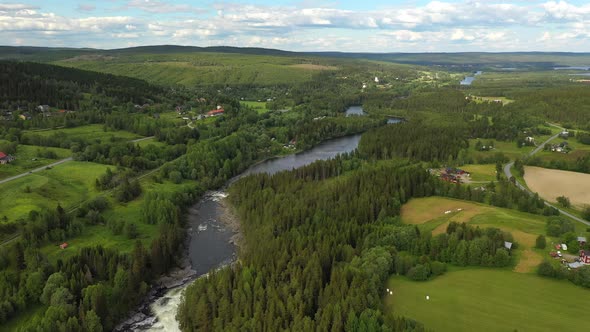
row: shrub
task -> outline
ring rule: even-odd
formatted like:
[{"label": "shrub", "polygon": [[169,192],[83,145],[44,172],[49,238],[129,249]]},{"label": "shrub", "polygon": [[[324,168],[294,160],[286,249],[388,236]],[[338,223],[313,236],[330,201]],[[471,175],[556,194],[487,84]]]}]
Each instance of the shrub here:
[{"label": "shrub", "polygon": [[539,235],[536,239],[536,248],[541,249],[545,249],[546,247],[546,240],[545,236],[541,235]]},{"label": "shrub", "polygon": [[418,264],[409,270],[406,276],[415,281],[423,281],[427,280],[430,272],[428,267],[426,265]]}]

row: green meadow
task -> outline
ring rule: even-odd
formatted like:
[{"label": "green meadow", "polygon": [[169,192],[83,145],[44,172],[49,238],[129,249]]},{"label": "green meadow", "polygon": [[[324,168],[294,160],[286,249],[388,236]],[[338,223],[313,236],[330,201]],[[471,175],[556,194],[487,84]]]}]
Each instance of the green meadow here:
[{"label": "green meadow", "polygon": [[59,202],[65,209],[75,206],[97,194],[94,184],[97,177],[106,171],[107,165],[85,162],[70,161],[50,169],[28,175],[4,184],[0,193],[0,218],[6,216],[9,221],[26,217],[31,210],[35,210],[55,208]]},{"label": "green meadow", "polygon": [[256,101],[241,101],[240,103],[251,108],[255,110],[260,114],[261,114],[265,113],[269,111],[266,106],[266,102]]},{"label": "green meadow", "polygon": [[[452,271],[427,282],[415,282],[403,277],[393,277],[388,282],[387,287],[393,290],[393,295],[386,295],[384,300],[387,312],[396,316],[400,315],[417,320],[423,323],[427,329],[437,331],[518,331],[522,332],[531,331],[537,332],[544,331],[578,331],[587,325],[587,300],[590,296],[590,290],[576,286],[569,282],[545,278],[536,275],[516,273],[506,270],[486,269],[478,268]],[[425,300],[427,295],[431,300]]]},{"label": "green meadow", "polygon": [[[71,156],[71,151],[67,149],[27,145],[19,145],[17,148],[17,152],[13,155],[17,159],[6,165],[0,165],[0,179],[2,179],[24,173],[30,170],[45,166],[59,160],[67,158]],[[55,158],[47,158],[41,157],[42,152],[46,152],[49,151],[55,153]],[[0,139],[0,144],[3,142]]]},{"label": "green meadow", "polygon": [[141,138],[141,136],[130,132],[119,130],[114,131],[106,130],[104,126],[100,124],[93,124],[76,127],[52,130],[34,131],[25,132],[24,136],[32,133],[38,135],[48,137],[57,134],[62,134],[70,138],[82,139],[91,141],[94,140],[99,140],[103,141],[114,138],[115,139],[122,139],[131,140]]}]

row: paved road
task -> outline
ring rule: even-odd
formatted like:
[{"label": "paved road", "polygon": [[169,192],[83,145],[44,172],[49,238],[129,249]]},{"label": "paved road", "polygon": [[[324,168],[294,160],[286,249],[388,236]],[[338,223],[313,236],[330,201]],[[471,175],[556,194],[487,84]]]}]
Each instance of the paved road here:
[{"label": "paved road", "polygon": [[[39,172],[44,170],[48,167],[52,167],[74,160],[70,157],[58,161],[29,171],[24,173],[1,180],[0,179],[0,184],[3,184],[23,177],[33,173]],[[155,137],[153,136],[131,140],[130,142],[138,142],[146,140],[152,139]]]},{"label": "paved road", "polygon": [[[586,225],[590,226],[590,222],[585,220],[559,208],[559,207],[546,201],[543,203],[547,206],[552,207],[556,209],[562,214]],[[539,151],[543,149],[546,144],[559,136],[559,134],[556,134],[541,144],[528,154],[529,157],[535,154]],[[511,169],[515,162],[510,162],[504,166],[504,173],[509,180],[512,176]],[[532,195],[534,194],[527,188],[523,185],[516,179],[515,183],[518,188]],[[550,124],[555,127],[562,128],[558,126]]]}]

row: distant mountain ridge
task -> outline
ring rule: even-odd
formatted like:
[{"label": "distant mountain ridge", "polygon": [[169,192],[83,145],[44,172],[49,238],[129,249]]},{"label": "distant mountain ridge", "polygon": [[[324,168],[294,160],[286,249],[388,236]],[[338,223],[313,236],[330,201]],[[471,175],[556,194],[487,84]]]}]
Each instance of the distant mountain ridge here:
[{"label": "distant mountain ridge", "polygon": [[546,68],[554,66],[581,65],[590,66],[590,53],[560,52],[452,52],[418,53],[391,52],[379,53],[351,52],[295,52],[276,49],[252,47],[210,46],[206,47],[173,45],[153,45],[114,49],[70,48],[36,47],[26,46],[0,46],[0,59],[9,59],[31,61],[49,62],[67,59],[83,55],[105,55],[156,54],[195,53],[216,53],[277,56],[308,56],[338,58],[361,59],[402,63],[426,65],[460,66],[465,67],[483,65],[500,67],[520,66]]}]

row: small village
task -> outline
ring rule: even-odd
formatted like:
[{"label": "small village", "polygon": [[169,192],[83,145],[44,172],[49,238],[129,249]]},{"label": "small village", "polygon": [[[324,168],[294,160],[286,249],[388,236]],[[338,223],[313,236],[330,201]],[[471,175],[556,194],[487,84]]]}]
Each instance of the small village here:
[{"label": "small village", "polygon": [[[567,244],[563,243],[559,244],[559,243],[554,245],[554,249],[549,254],[553,259],[560,260],[562,264],[570,269],[576,269],[586,265],[590,263],[590,250],[580,249],[578,256],[571,254],[565,252],[569,249],[568,248]],[[576,241],[578,242],[579,248],[584,248],[587,241],[586,237],[578,236]]]}]

